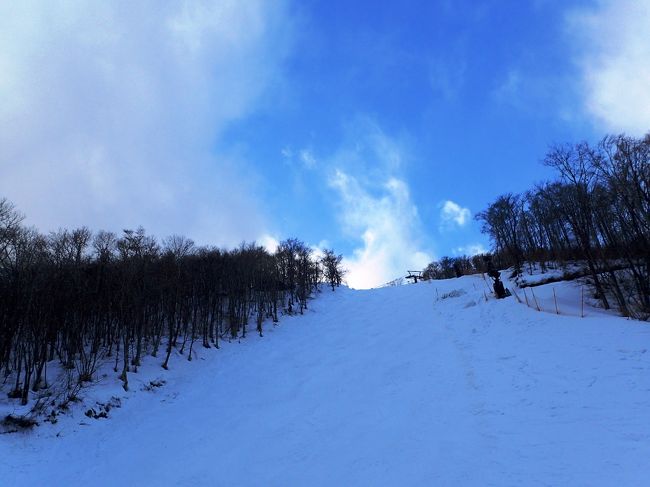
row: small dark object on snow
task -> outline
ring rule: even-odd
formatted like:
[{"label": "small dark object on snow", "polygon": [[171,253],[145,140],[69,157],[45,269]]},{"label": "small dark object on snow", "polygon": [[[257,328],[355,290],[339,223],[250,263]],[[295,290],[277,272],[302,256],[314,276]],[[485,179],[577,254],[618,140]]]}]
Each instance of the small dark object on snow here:
[{"label": "small dark object on snow", "polygon": [[493,279],[493,287],[495,295],[498,299],[502,299],[511,295],[510,291],[504,287],[503,283],[500,279],[500,273],[494,266],[489,255],[483,257],[487,267],[487,275]]},{"label": "small dark object on snow", "polygon": [[162,379],[157,379],[149,382],[149,384],[143,386],[143,390],[148,391],[154,391],[156,387],[157,388],[164,386],[166,383],[166,381]]},{"label": "small dark object on snow", "polygon": [[100,409],[98,412],[94,410],[96,409],[91,408],[86,411],[85,414],[87,417],[95,419],[106,418],[108,418],[108,415],[106,410],[104,410]]},{"label": "small dark object on snow", "polygon": [[17,427],[25,429],[33,427],[38,425],[37,421],[31,418],[23,416],[17,416],[10,414],[4,418],[2,423],[6,427]]},{"label": "small dark object on snow", "polygon": [[112,408],[121,408],[121,400],[113,395],[108,403],[104,403],[96,402],[96,409],[92,408],[88,409],[85,413],[86,416],[93,419],[108,418],[108,414]]}]

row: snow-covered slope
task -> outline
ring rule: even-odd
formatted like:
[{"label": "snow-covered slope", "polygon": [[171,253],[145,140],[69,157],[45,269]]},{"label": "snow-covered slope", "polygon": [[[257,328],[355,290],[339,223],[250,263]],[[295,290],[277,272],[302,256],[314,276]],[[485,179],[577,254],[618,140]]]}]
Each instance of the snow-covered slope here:
[{"label": "snow-covered slope", "polygon": [[78,415],[25,434],[0,435],[0,477],[2,485],[121,485],[226,485],[230,486],[387,485],[645,485],[650,475],[650,330],[647,324],[590,312],[586,318],[536,311],[511,299],[485,301],[486,283],[479,277],[471,277],[366,291],[324,290],[305,316],[286,319],[263,338],[253,336],[219,351],[201,350],[202,359],[158,374],[168,382],[163,387],[130,393],[120,408],[111,409],[108,419],[93,420]]}]

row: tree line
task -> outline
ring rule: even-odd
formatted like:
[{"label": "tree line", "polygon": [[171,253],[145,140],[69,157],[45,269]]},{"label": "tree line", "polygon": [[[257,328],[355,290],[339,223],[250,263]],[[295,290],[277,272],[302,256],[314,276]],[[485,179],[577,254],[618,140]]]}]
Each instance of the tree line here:
[{"label": "tree line", "polygon": [[548,262],[582,261],[596,297],[606,309],[616,306],[624,315],[642,319],[650,318],[650,133],[641,139],[622,135],[608,135],[596,144],[582,143],[556,145],[550,149],[543,160],[544,165],[555,169],[556,179],[540,184],[522,194],[503,194],[475,217],[482,223],[482,229],[492,240],[496,255],[504,266],[514,266],[516,274],[525,266],[538,266],[545,271]]},{"label": "tree line", "polygon": [[23,217],[7,199],[0,199],[0,366],[5,382],[11,381],[10,395],[26,405],[31,393],[48,387],[47,368],[56,360],[67,373],[69,390],[74,391],[93,378],[99,364],[109,357],[124,386],[128,390],[128,373],[137,371],[145,355],[157,356],[166,370],[174,349],[192,359],[194,347],[219,348],[221,340],[243,338],[250,332],[263,336],[265,321],[277,322],[282,314],[303,313],[312,294],[324,281],[334,288],[342,283],[341,256],[328,249],[318,259],[310,247],[296,239],[287,239],[272,253],[253,243],[231,250],[199,246],[184,236],[172,236],[160,242],[141,228],[123,231],[121,235],[105,231],[93,233],[86,227],[44,234],[23,225]]},{"label": "tree line", "polygon": [[489,254],[480,254],[472,256],[466,256],[466,255],[454,257],[444,256],[440,260],[430,262],[422,272],[422,278],[425,280],[431,280],[448,279],[473,274],[485,272],[486,270],[485,257]]}]

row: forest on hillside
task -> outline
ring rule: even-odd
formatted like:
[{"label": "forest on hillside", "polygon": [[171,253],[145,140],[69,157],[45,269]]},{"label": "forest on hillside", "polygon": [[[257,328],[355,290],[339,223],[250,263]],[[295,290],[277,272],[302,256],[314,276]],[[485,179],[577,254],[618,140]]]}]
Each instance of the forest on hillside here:
[{"label": "forest on hillside", "polygon": [[219,348],[220,340],[245,337],[250,331],[263,335],[265,320],[277,323],[282,314],[304,313],[310,297],[320,283],[328,283],[333,289],[342,283],[341,256],[328,249],[318,258],[311,247],[296,239],[287,239],[272,253],[255,244],[244,244],[233,250],[198,246],[184,236],[172,236],[160,242],[141,229],[125,230],[120,236],[106,231],[93,232],[84,227],[72,230],[61,230],[45,235],[23,224],[24,218],[8,200],[0,198],[0,370],[6,383],[11,380],[10,396],[27,405],[31,395],[49,387],[48,367],[53,363],[67,373],[66,398],[74,398],[84,383],[91,381],[99,364],[110,357],[126,391],[128,387],[128,373],[137,370],[146,354],[159,358],[163,368],[168,368],[173,349],[192,359],[194,346]]},{"label": "forest on hillside", "polygon": [[[605,309],[615,307],[625,316],[646,320],[650,318],[650,133],[642,138],[608,135],[596,144],[581,143],[557,145],[550,149],[542,162],[556,171],[556,179],[536,185],[522,194],[507,193],[498,197],[487,208],[475,216],[482,224],[482,231],[490,237],[494,247],[493,259],[500,268],[514,267],[514,277],[527,267],[539,267],[543,272],[550,262],[562,264],[575,261],[585,262],[584,274],[593,288],[594,295]],[[429,265],[424,272],[425,276],[443,278],[485,270],[482,256],[442,259]]]}]

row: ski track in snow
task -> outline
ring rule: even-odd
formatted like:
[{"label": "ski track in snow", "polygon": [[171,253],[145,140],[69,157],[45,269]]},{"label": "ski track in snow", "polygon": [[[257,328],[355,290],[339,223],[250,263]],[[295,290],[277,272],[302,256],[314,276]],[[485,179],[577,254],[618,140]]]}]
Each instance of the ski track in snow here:
[{"label": "ski track in snow", "polygon": [[[200,350],[202,360],[181,364],[178,356],[170,371],[155,371],[168,382],[154,392],[130,392],[120,409],[112,409],[108,420],[91,420],[77,413],[55,425],[43,425],[33,433],[0,435],[0,475],[2,485],[66,486],[221,485],[227,486],[530,485],[647,485],[650,472],[650,343],[649,325],[596,313],[584,319],[535,311],[510,298],[502,301],[484,300],[485,283],[475,275],[456,279],[366,291],[324,289],[303,317],[284,317],[278,327],[268,329],[263,339],[253,334],[238,344],[228,344],[221,350]],[[465,291],[461,296],[435,299],[452,290]],[[139,374],[130,374],[134,385]]]}]

